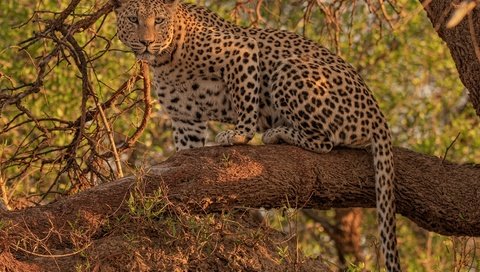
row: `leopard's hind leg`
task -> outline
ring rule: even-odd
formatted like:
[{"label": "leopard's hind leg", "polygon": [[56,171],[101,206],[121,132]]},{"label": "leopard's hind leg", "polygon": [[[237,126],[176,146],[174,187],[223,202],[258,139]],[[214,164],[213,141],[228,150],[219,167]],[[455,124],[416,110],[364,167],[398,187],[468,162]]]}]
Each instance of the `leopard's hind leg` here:
[{"label": "leopard's hind leg", "polygon": [[278,127],[267,130],[263,135],[262,139],[263,143],[268,144],[275,144],[284,142],[288,144],[293,145],[312,151],[319,153],[325,153],[329,152],[333,148],[333,144],[328,138],[317,133],[311,135],[307,135],[307,133],[301,130],[291,127],[281,126],[283,127]]}]

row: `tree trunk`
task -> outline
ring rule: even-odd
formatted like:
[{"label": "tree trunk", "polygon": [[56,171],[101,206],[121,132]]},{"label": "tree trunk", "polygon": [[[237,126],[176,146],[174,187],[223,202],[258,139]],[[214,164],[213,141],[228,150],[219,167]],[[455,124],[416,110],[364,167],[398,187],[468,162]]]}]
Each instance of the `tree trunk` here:
[{"label": "tree trunk", "polygon": [[[291,146],[237,146],[229,148],[216,147],[189,150],[178,153],[166,161],[154,166],[143,174],[104,184],[48,205],[14,212],[0,212],[1,221],[11,221],[16,228],[25,229],[41,237],[58,230],[67,231],[73,221],[77,229],[83,224],[88,224],[90,229],[106,218],[113,216],[120,216],[129,210],[126,201],[132,188],[140,181],[144,181],[147,194],[161,190],[173,204],[185,206],[192,212],[202,214],[232,209],[236,207],[271,208],[287,207],[325,209],[332,208],[361,207],[370,208],[375,206],[374,174],[371,154],[363,150],[337,149],[327,154],[317,154]],[[397,147],[395,151],[396,179],[396,196],[398,211],[425,229],[447,235],[457,235],[480,236],[480,166],[459,165]],[[51,235],[50,239],[62,239]]]},{"label": "tree trunk", "polygon": [[419,1],[423,3],[429,3],[424,6],[428,16],[433,26],[439,35],[446,43],[449,48],[462,82],[469,91],[470,98],[478,116],[480,116],[480,24],[480,6],[478,6],[456,26],[450,29],[445,27],[456,8],[461,1],[431,0],[433,1]]}]

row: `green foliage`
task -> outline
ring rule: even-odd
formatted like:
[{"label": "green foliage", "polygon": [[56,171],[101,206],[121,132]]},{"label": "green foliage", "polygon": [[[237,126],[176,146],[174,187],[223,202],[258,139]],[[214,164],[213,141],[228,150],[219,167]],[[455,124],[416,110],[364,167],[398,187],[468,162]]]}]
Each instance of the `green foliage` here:
[{"label": "green foliage", "polygon": [[364,263],[362,263],[358,265],[352,264],[347,268],[347,272],[360,272],[365,271],[366,268]]},{"label": "green foliage", "polygon": [[[364,3],[340,6],[336,24],[319,8],[313,8],[309,16],[305,17],[306,3],[301,1],[265,1],[260,18],[246,12],[233,1],[201,0],[196,2],[208,6],[224,17],[246,26],[254,25],[286,29],[305,35],[337,52],[357,68],[376,96],[390,124],[396,145],[448,159],[459,163],[478,162],[480,158],[479,120],[467,99],[467,93],[460,81],[454,64],[445,45],[438,37],[427,18],[418,1],[397,0],[399,15],[388,7],[386,11],[392,18],[392,28],[384,21],[372,15]],[[36,76],[36,57],[46,55],[54,45],[48,42],[36,44],[25,51],[18,44],[40,30],[45,25],[36,20],[56,17],[54,13],[34,14],[33,10],[49,10],[61,12],[69,1],[2,0],[0,4],[0,72],[0,89],[34,81]],[[469,266],[480,271],[480,260],[472,254],[480,253],[472,238],[448,238],[423,231],[407,220],[401,219],[398,226],[399,242],[406,271],[468,271]],[[115,17],[111,14],[75,37],[83,44],[89,43],[85,50],[91,56],[100,57],[88,68],[94,71],[92,80],[99,99],[103,101],[120,85],[129,78],[130,69],[134,66],[134,58],[115,37]],[[61,61],[47,77],[41,91],[23,103],[35,116],[56,118],[73,121],[78,118],[81,105],[81,82],[71,62]],[[132,166],[145,163],[153,157],[159,160],[173,153],[168,118],[158,112],[151,121],[134,152],[126,163]],[[44,193],[59,168],[51,169],[46,173],[39,170],[44,166],[34,162],[21,174],[14,167],[0,173],[0,180],[9,180],[5,187],[13,202]],[[322,255],[328,262],[337,263],[332,241],[312,222],[304,218],[289,219],[276,212],[272,225],[282,230],[293,221],[309,230],[299,237],[299,246],[308,255]],[[3,134],[0,140],[0,163],[16,152],[22,141],[31,141],[31,145],[49,144],[52,148],[72,141],[73,135],[59,131],[48,144],[37,138],[37,128],[32,123],[29,129]],[[153,220],[162,214],[166,207],[161,190],[152,196],[143,196],[133,192],[127,202],[132,216],[140,216]],[[375,269],[376,220],[373,213],[367,213],[363,227],[363,248],[366,253],[366,269]],[[142,108],[137,106],[127,110],[118,104],[114,112],[127,111],[126,115],[113,119],[113,129],[121,136],[133,132],[142,115]],[[60,194],[74,187],[69,176],[62,176],[55,188]],[[0,129],[17,114],[10,108],[0,109]],[[99,1],[83,1],[77,11],[91,12],[99,7]],[[176,237],[179,229],[177,225],[167,221],[169,235]],[[133,90],[124,102],[135,101],[140,95]],[[348,271],[363,271],[362,265],[351,265]],[[279,256],[283,258],[288,250],[278,247]],[[333,212],[325,212],[323,216],[332,220]],[[94,131],[99,128],[93,123],[87,131]],[[221,162],[228,165],[230,158],[224,157]],[[81,18],[69,16],[70,23]],[[213,130],[220,130],[223,126],[215,125]],[[25,121],[24,117],[19,117],[18,123]],[[93,102],[89,101],[88,107],[94,107]]]}]

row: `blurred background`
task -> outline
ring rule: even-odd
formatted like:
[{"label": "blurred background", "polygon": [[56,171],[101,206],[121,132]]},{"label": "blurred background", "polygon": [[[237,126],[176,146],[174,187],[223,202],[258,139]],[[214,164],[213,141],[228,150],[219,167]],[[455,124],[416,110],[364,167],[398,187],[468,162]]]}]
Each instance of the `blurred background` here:
[{"label": "blurred background", "polygon": [[[119,177],[119,167],[126,176],[174,154],[169,120],[157,101],[153,105],[153,112],[145,128],[139,126],[145,119],[145,102],[140,71],[133,54],[116,39],[115,17],[105,0],[60,1],[48,0],[1,0],[0,8],[0,196],[9,209],[13,210],[48,203],[63,195],[68,195]],[[480,141],[479,120],[468,100],[468,94],[459,79],[457,71],[446,46],[437,35],[419,1],[395,0],[352,1],[340,0],[321,1],[247,0],[189,1],[208,7],[222,16],[243,26],[280,28],[301,34],[334,51],[356,67],[374,93],[391,127],[395,145],[460,163],[480,163]],[[295,236],[300,249],[308,256],[321,256],[334,267],[351,271],[377,270],[378,237],[374,211],[356,209],[300,212],[286,208],[281,210],[263,212],[271,226]],[[408,271],[480,271],[480,246],[471,237],[445,237],[425,231],[409,221],[399,217],[398,236],[404,268]],[[218,123],[210,123],[210,142],[225,126]],[[61,12],[77,1],[70,12]],[[51,27],[60,21],[60,27]],[[113,141],[117,150],[112,150]]]}]

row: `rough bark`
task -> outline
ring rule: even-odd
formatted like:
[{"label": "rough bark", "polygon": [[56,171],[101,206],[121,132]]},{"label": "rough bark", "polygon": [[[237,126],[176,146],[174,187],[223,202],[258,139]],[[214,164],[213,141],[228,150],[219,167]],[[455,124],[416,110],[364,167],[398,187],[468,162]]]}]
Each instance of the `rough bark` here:
[{"label": "rough bark", "polygon": [[347,255],[353,255],[355,258],[354,264],[358,265],[365,262],[361,247],[361,233],[360,229],[363,216],[363,212],[361,208],[350,208],[346,209],[335,209],[335,224],[331,224],[327,219],[319,215],[318,211],[314,210],[304,209],[303,212],[306,216],[322,226],[322,228],[334,242],[338,258],[338,267],[337,271],[343,271],[347,270],[349,264],[346,258]]},{"label": "rough bark", "polygon": [[480,6],[478,6],[456,26],[449,29],[446,25],[455,9],[461,1],[431,0],[433,1],[420,1],[428,4],[424,5],[428,16],[438,34],[446,43],[450,51],[460,76],[461,81],[469,91],[470,98],[478,116],[480,116],[480,47]]},{"label": "rough bark", "polygon": [[335,235],[332,237],[335,243],[339,260],[343,267],[338,271],[344,271],[348,269],[348,263],[345,255],[352,254],[355,258],[355,264],[365,263],[365,259],[362,253],[361,244],[361,233],[360,229],[362,221],[362,210],[359,208],[353,208],[351,209],[337,209],[335,215],[335,221],[337,222]]},{"label": "rough bark", "polygon": [[[90,229],[104,220],[113,216],[120,216],[127,211],[126,200],[131,189],[140,178],[146,182],[145,190],[150,193],[161,188],[172,203],[182,205],[196,213],[216,212],[237,207],[264,207],[269,208],[289,206],[299,208],[311,208],[320,209],[354,207],[375,207],[373,167],[371,154],[363,150],[339,149],[327,154],[317,154],[290,146],[238,146],[229,148],[216,147],[190,150],[178,153],[166,161],[154,166],[142,176],[130,177],[99,186],[48,205],[14,212],[0,212],[0,219],[11,222],[17,227],[26,228],[40,237],[45,237],[48,232],[53,240],[57,230],[67,230],[73,221],[78,229],[83,224],[88,224]],[[425,229],[447,235],[459,235],[480,236],[480,167],[473,165],[459,165],[397,147],[395,151],[396,175],[396,193],[398,212],[412,220]]]}]

